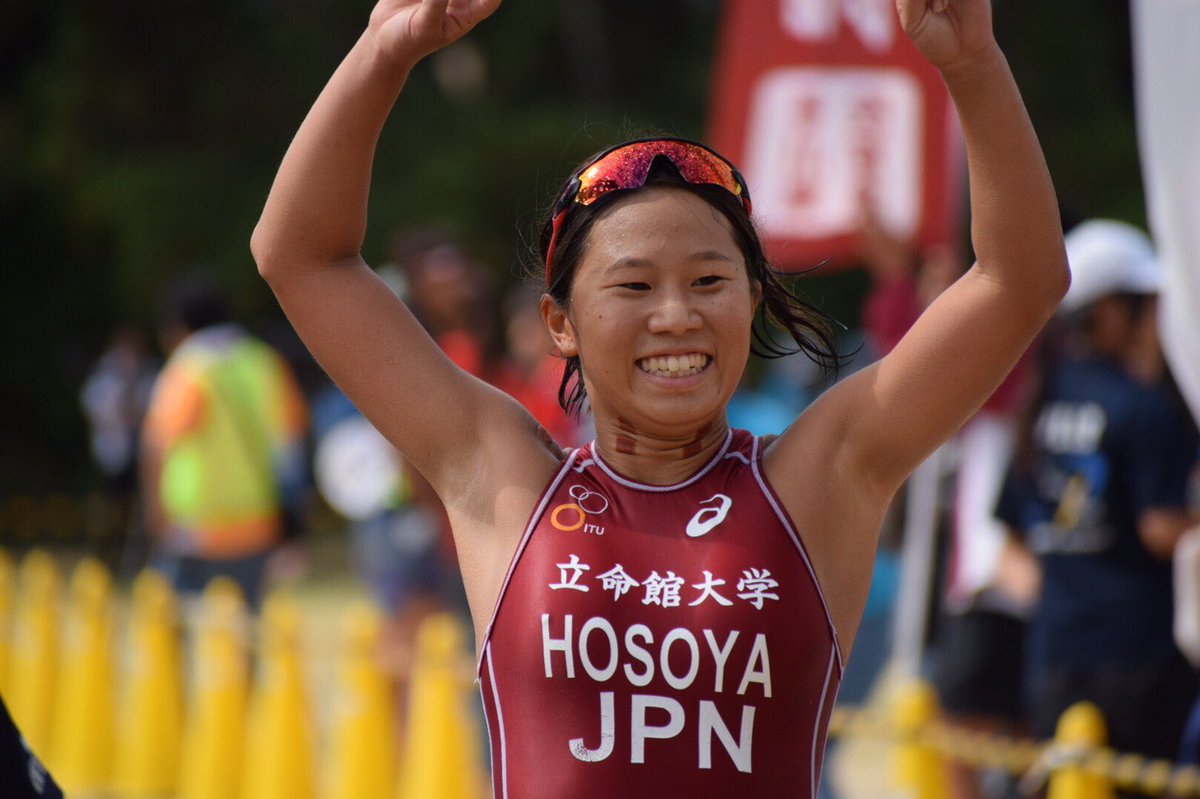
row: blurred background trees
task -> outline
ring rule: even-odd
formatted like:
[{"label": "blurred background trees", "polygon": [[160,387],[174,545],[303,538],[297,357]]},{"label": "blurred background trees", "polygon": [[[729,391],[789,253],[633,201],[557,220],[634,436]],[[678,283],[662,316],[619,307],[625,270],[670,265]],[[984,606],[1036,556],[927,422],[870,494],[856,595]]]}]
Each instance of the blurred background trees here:
[{"label": "blurred background trees", "polygon": [[[10,3],[0,10],[0,357],[0,489],[4,492],[83,488],[92,479],[77,395],[83,373],[118,325],[131,322],[151,334],[159,291],[171,278],[200,264],[214,269],[236,296],[238,315],[263,327],[279,313],[253,268],[247,243],[277,163],[312,100],[365,23],[370,3],[321,0],[229,0],[100,4],[63,0],[58,4]],[[375,265],[386,261],[388,242],[396,229],[434,225],[462,236],[503,285],[519,279],[544,209],[570,168],[586,155],[628,134],[644,131],[702,137],[720,2],[711,0],[513,2],[469,39],[417,69],[380,148],[365,255]],[[1069,219],[1106,214],[1140,222],[1144,216],[1134,134],[1127,9],[1124,4],[1065,0],[1051,4],[997,2],[996,27],[1028,101]],[[805,279],[826,307],[853,325],[865,280],[852,273]]]}]

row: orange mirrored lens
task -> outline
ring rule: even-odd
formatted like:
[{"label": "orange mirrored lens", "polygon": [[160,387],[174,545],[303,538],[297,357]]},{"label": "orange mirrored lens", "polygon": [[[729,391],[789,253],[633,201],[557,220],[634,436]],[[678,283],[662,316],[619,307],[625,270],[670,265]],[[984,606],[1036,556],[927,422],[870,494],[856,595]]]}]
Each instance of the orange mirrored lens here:
[{"label": "orange mirrored lens", "polygon": [[701,146],[687,142],[666,140],[630,143],[602,157],[583,171],[579,176],[580,186],[574,201],[586,206],[612,190],[640,188],[644,184],[654,159],[659,156],[667,157],[686,181],[693,184],[711,184],[720,186],[739,197],[743,195],[743,190],[730,165]]}]

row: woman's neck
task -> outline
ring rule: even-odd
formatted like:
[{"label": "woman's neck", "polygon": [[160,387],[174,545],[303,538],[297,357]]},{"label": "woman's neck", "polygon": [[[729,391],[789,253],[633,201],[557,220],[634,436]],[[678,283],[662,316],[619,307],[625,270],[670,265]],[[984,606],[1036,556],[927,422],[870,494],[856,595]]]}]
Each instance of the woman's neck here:
[{"label": "woman's neck", "polygon": [[686,480],[708,462],[724,444],[728,431],[728,423],[723,416],[707,423],[691,433],[678,436],[655,436],[640,430],[628,420],[620,417],[596,421],[596,448],[603,461],[621,475],[634,481],[652,485],[671,485]]}]

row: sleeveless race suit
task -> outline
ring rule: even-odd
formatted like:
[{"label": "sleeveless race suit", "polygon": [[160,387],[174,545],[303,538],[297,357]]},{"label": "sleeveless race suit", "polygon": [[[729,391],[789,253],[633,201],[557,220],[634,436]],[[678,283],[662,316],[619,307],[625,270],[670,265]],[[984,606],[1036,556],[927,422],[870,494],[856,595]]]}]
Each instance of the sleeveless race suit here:
[{"label": "sleeveless race suit", "polygon": [[480,684],[490,741],[494,794],[497,799],[537,797],[815,797],[828,723],[843,670],[834,628],[802,541],[762,474],[760,440],[743,431],[731,431],[717,455],[687,481],[667,487],[642,485],[619,476],[598,457],[594,444],[572,451],[535,510],[514,557],[481,649]]}]

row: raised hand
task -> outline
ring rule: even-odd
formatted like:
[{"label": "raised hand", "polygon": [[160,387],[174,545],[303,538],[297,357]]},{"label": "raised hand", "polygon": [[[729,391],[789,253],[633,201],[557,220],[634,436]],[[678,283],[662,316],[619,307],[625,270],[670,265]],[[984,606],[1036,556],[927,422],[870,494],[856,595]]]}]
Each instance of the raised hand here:
[{"label": "raised hand", "polygon": [[411,65],[421,58],[456,41],[481,21],[491,15],[500,4],[501,0],[380,0],[372,12],[368,28],[381,54],[400,63]]},{"label": "raised hand", "polygon": [[943,71],[969,61],[974,57],[984,54],[994,43],[991,20],[991,0],[895,0],[902,26],[910,38],[921,52],[934,66]]}]

